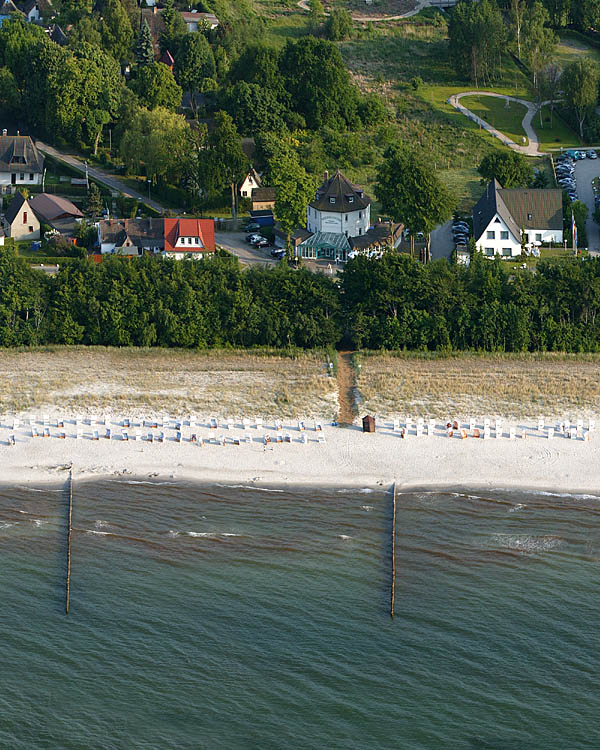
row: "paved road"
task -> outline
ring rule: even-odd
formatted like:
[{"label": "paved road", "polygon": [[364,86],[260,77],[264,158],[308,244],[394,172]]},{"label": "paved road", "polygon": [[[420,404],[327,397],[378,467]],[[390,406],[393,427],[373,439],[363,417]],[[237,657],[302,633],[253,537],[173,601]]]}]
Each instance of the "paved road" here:
[{"label": "paved road", "polygon": [[588,241],[588,248],[594,252],[600,250],[600,226],[593,220],[592,216],[595,208],[593,191],[591,182],[593,178],[600,175],[600,158],[595,160],[584,159],[576,162],[575,171],[575,175],[577,183],[577,193],[580,201],[584,202],[588,207],[589,214],[586,224],[586,230]]},{"label": "paved road", "polygon": [[237,256],[242,264],[249,266],[256,265],[265,265],[272,266],[279,262],[270,256],[270,252],[272,248],[257,249],[245,242],[246,232],[216,232],[215,236],[216,244],[231,253]]},{"label": "paved road", "polygon": [[[96,167],[88,166],[88,174],[98,182],[107,186],[112,190],[117,191],[128,197],[136,199],[148,205],[152,208],[162,213],[166,211],[165,207],[156,201],[145,196],[129,187],[120,179]],[[84,162],[72,155],[63,153],[37,139],[36,144],[37,148],[45,154],[49,155],[67,164],[76,169],[85,175],[86,168]]]},{"label": "paved road", "polygon": [[[451,105],[474,121],[479,124],[509,147],[518,152],[530,156],[537,156],[541,153],[539,149],[539,139],[532,125],[532,120],[538,110],[538,105],[528,101],[491,92],[473,91],[469,91],[451,96],[447,100]],[[513,140],[501,132],[494,128],[488,123],[460,104],[459,100],[466,96],[489,96],[504,99],[522,104],[527,108],[527,112],[522,122],[523,128],[529,140],[529,144],[525,146],[516,144]],[[544,101],[541,106],[548,104],[550,102]]]}]

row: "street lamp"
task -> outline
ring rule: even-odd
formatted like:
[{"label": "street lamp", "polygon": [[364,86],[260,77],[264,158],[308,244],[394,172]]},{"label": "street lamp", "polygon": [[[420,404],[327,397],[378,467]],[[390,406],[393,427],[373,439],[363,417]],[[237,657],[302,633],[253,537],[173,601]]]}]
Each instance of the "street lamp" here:
[{"label": "street lamp", "polygon": [[150,201],[150,192],[151,180],[149,179],[147,180],[148,186],[148,198]]}]

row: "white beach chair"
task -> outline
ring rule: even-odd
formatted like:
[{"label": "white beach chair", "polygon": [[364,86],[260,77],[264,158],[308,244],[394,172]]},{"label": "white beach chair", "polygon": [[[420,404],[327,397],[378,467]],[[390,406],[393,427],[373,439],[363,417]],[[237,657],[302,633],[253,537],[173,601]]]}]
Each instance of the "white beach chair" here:
[{"label": "white beach chair", "polygon": [[47,414],[43,416],[43,426],[45,427],[49,426],[49,414],[48,416]]},{"label": "white beach chair", "polygon": [[20,425],[20,419],[16,417],[13,420],[13,429],[15,430],[19,429]]},{"label": "white beach chair", "polygon": [[282,422],[280,419],[276,419],[275,422],[275,430],[277,431],[281,431],[283,428]]},{"label": "white beach chair", "polygon": [[582,419],[578,419],[576,423],[576,428],[578,433],[581,433],[583,430],[583,421]]},{"label": "white beach chair", "polygon": [[164,428],[168,428],[170,424],[170,418],[168,414],[163,414],[162,419],[162,427]]},{"label": "white beach chair", "polygon": [[321,422],[320,421],[316,421],[315,425],[315,429],[317,432],[321,432],[323,431],[323,427]]},{"label": "white beach chair", "polygon": [[165,435],[164,431],[161,431],[158,440],[159,442],[163,443],[165,439]]},{"label": "white beach chair", "polygon": [[407,416],[405,420],[405,428],[407,432],[408,433],[412,427],[413,421],[411,416]]},{"label": "white beach chair", "polygon": [[286,433],[285,436],[285,442],[290,443],[292,442],[292,438],[290,433]]},{"label": "white beach chair", "polygon": [[317,437],[318,443],[323,444],[326,442],[325,436],[321,434]]},{"label": "white beach chair", "polygon": [[219,445],[224,446],[225,444],[225,440],[226,440],[224,435],[220,435],[222,436],[219,436],[218,441]]},{"label": "white beach chair", "polygon": [[595,431],[595,421],[593,418],[589,418],[588,425],[588,431],[591,432]]},{"label": "white beach chair", "polygon": [[241,442],[240,438],[237,436],[236,435],[233,439],[233,444],[237,446],[240,446]]},{"label": "white beach chair", "polygon": [[135,441],[140,441],[141,439],[141,431],[140,429],[136,429],[135,432]]},{"label": "white beach chair", "polygon": [[247,418],[243,418],[242,421],[242,426],[244,430],[246,430],[250,429],[251,423],[249,419]]},{"label": "white beach chair", "polygon": [[429,435],[433,436],[435,431],[435,420],[431,417],[428,422],[428,435]]},{"label": "white beach chair", "polygon": [[511,426],[509,429],[509,433],[508,436],[510,440],[514,440],[516,436],[516,431],[515,427]]},{"label": "white beach chair", "polygon": [[470,417],[469,422],[469,431],[472,433],[474,431],[476,422],[474,418],[472,417]]},{"label": "white beach chair", "polygon": [[129,439],[129,433],[127,429],[122,429],[121,433],[122,441],[128,441]]},{"label": "white beach chair", "polygon": [[400,424],[399,419],[394,419],[393,421],[392,428],[394,433],[398,433],[400,429]]},{"label": "white beach chair", "polygon": [[547,438],[549,439],[553,439],[554,435],[554,428],[550,427],[548,427],[546,431],[547,433]]},{"label": "white beach chair", "polygon": [[89,423],[91,427],[93,427],[95,426],[97,421],[97,417],[95,416],[90,416],[89,419]]},{"label": "white beach chair", "polygon": [[417,423],[416,430],[416,436],[418,437],[422,437],[423,435],[423,424],[421,423]]},{"label": "white beach chair", "polygon": [[577,437],[577,432],[575,427],[571,427],[569,433],[569,435],[570,439],[575,440]]},{"label": "white beach chair", "polygon": [[106,427],[110,426],[110,419],[109,415],[105,414],[103,416],[103,423]]},{"label": "white beach chair", "polygon": [[255,421],[255,428],[258,429],[262,429],[263,427],[263,419],[261,418],[257,418]]},{"label": "white beach chair", "polygon": [[543,416],[539,416],[538,419],[538,426],[537,428],[540,433],[544,433],[545,423],[545,419]]},{"label": "white beach chair", "polygon": [[276,434],[276,442],[279,443],[283,443],[283,436],[280,431],[279,433]]},{"label": "white beach chair", "polygon": [[486,429],[490,429],[490,419],[488,418],[484,418],[484,433]]},{"label": "white beach chair", "polygon": [[149,432],[147,437],[147,441],[151,443],[153,443],[153,441],[154,437],[152,432]]},{"label": "white beach chair", "polygon": [[483,439],[490,439],[491,437],[491,430],[489,425],[486,427],[484,423]]},{"label": "white beach chair", "polygon": [[56,424],[57,428],[63,428],[65,422],[64,417],[59,417],[58,419],[57,417]]},{"label": "white beach chair", "polygon": [[209,423],[210,429],[217,429],[218,425],[217,419],[215,417],[211,417]]},{"label": "white beach chair", "polygon": [[418,429],[419,425],[422,429],[424,422],[424,421],[423,417],[418,417],[416,423]]},{"label": "white beach chair", "polygon": [[132,427],[131,426],[131,422],[130,418],[124,418],[123,421],[123,427],[128,428]]},{"label": "white beach chair", "polygon": [[105,439],[111,440],[111,429],[110,427],[106,427],[105,430],[105,436],[104,434]]},{"label": "white beach chair", "polygon": [[298,430],[301,432],[305,430],[305,423],[303,420],[299,420],[298,423]]},{"label": "white beach chair", "polygon": [[32,425],[31,430],[31,437],[34,438],[38,437],[38,432],[36,427]]},{"label": "white beach chair", "polygon": [[228,418],[227,421],[227,429],[230,430],[234,428],[234,422],[233,418]]},{"label": "white beach chair", "polygon": [[59,433],[58,437],[63,440],[66,439],[66,434],[64,430],[61,430]]},{"label": "white beach chair", "polygon": [[95,441],[99,440],[99,434],[97,429],[94,429],[92,435],[92,440],[96,440]]},{"label": "white beach chair", "polygon": [[503,431],[503,424],[502,419],[496,417],[495,422],[495,429],[496,433],[500,432],[501,434]]},{"label": "white beach chair", "polygon": [[302,433],[301,440],[301,441],[303,444],[307,444],[308,442],[308,438],[306,434],[307,433]]},{"label": "white beach chair", "polygon": [[35,417],[32,415],[30,415],[28,419],[30,427],[31,425],[32,427],[35,423]]},{"label": "white beach chair", "polygon": [[249,433],[245,433],[245,442],[249,444],[252,442],[252,435]]},{"label": "white beach chair", "polygon": [[182,441],[182,435],[181,431],[177,430],[175,438],[175,440],[177,443],[181,443]]},{"label": "white beach chair", "polygon": [[190,415],[189,420],[189,424],[191,428],[195,428],[196,426],[196,416],[194,415]]},{"label": "white beach chair", "polygon": [[76,434],[76,439],[78,439],[78,440],[83,438],[83,430],[79,428],[78,427]]}]

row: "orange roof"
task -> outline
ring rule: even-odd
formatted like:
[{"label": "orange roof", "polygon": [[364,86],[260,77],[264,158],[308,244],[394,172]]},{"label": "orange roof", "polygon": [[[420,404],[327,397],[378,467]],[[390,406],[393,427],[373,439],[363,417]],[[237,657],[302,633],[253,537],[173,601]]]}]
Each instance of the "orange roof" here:
[{"label": "orange roof", "polygon": [[[164,238],[165,236],[164,248],[165,252],[179,252],[183,253],[214,252],[215,248],[214,223],[213,219],[198,219],[164,218]],[[190,237],[192,238],[199,237],[201,245],[192,244],[183,246],[175,246],[179,237]]]}]

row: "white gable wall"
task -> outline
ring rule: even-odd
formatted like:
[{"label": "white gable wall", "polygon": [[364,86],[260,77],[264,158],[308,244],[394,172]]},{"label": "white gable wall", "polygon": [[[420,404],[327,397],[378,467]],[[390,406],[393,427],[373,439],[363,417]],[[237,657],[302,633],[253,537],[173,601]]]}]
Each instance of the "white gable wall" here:
[{"label": "white gable wall", "polygon": [[[521,237],[515,237],[502,218],[496,215],[491,221],[482,234],[476,241],[477,249],[485,256],[491,257],[498,255],[505,257],[515,257],[521,254]],[[563,230],[533,229],[525,230],[526,242],[541,242],[545,243],[562,244],[563,240]]]},{"label": "white gable wall", "polygon": [[348,237],[355,237],[363,235],[368,231],[370,224],[370,205],[363,209],[345,213],[330,212],[318,210],[308,206],[307,211],[307,230],[310,232],[328,232],[344,234]]}]

